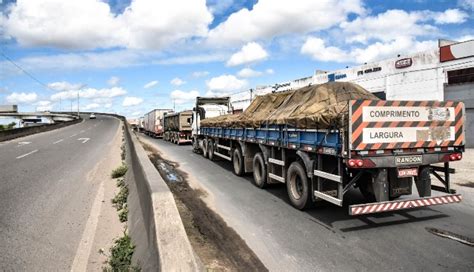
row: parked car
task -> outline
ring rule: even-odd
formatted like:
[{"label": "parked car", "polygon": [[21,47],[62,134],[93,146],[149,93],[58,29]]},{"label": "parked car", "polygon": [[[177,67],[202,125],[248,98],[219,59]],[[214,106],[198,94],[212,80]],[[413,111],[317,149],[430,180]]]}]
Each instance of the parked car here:
[{"label": "parked car", "polygon": [[96,119],[96,117],[94,113],[92,113],[89,118],[90,119]]}]

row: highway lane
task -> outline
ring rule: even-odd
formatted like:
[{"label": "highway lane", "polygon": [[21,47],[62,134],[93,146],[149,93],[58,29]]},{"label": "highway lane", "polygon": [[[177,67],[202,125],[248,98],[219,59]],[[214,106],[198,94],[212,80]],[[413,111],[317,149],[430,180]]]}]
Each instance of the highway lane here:
[{"label": "highway lane", "polygon": [[0,270],[23,271],[62,271],[70,269],[99,185],[90,181],[90,172],[110,147],[109,143],[117,131],[120,121],[111,117],[99,116],[94,120],[86,119],[81,123],[52,131],[33,135],[1,143],[0,152]]},{"label": "highway lane", "polygon": [[[474,267],[474,248],[449,239],[439,237],[428,232],[425,228],[430,227],[449,231],[462,235],[474,238],[474,205],[472,188],[462,187],[455,187],[466,199],[460,204],[448,205],[401,212],[357,217],[349,216],[347,207],[341,208],[331,204],[305,211],[299,211],[291,207],[287,199],[286,186],[277,184],[263,191],[250,184],[251,176],[239,177],[232,174],[230,163],[222,161],[212,162],[193,152],[191,146],[178,146],[164,141],[143,136],[145,140],[150,142],[162,152],[165,157],[180,164],[180,169],[188,173],[191,184],[196,183],[208,192],[211,205],[241,236],[270,270],[277,271],[368,271],[400,270],[405,271],[437,271],[441,270],[458,271],[472,271]],[[358,191],[353,191],[349,202],[363,202],[362,197]]]}]

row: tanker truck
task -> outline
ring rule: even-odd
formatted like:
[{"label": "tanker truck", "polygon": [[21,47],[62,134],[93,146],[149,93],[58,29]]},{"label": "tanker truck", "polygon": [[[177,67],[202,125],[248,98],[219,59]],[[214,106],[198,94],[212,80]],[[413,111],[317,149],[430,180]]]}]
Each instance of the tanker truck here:
[{"label": "tanker truck", "polygon": [[289,202],[297,209],[304,209],[324,201],[343,207],[347,192],[358,189],[365,200],[348,206],[350,216],[387,212],[460,202],[463,197],[450,188],[450,162],[461,160],[465,141],[464,123],[465,119],[464,103],[454,101],[382,101],[358,85],[345,82],[332,82],[323,84],[304,87],[300,89],[257,96],[243,113],[236,115],[225,115],[201,120],[195,138],[196,144],[205,158],[212,160],[221,159],[231,162],[234,174],[240,176],[246,173],[253,173],[253,182],[256,187],[263,188],[272,183],[285,183]]}]

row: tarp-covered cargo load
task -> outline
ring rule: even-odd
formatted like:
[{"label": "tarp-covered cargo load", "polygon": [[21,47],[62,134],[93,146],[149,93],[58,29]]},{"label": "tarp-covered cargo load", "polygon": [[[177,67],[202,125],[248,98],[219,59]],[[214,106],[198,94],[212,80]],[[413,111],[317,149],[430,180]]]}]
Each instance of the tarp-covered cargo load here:
[{"label": "tarp-covered cargo load", "polygon": [[274,125],[287,125],[293,127],[306,129],[323,128],[340,128],[347,125],[348,121],[349,106],[348,101],[360,99],[369,100],[379,100],[377,97],[356,84],[345,82],[331,82],[326,84],[308,86],[295,90],[277,93],[272,93],[261,96],[257,96],[243,113],[235,115],[226,115],[205,119],[201,121],[201,126],[206,127],[260,127],[265,124]]}]

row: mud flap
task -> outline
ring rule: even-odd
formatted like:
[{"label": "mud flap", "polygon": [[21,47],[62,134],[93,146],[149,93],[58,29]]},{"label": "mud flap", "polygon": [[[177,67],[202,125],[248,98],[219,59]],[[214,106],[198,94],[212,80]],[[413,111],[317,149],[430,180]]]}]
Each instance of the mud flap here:
[{"label": "mud flap", "polygon": [[388,173],[387,169],[379,169],[375,175],[372,181],[374,195],[377,202],[388,201],[389,201],[389,190]]},{"label": "mud flap", "polygon": [[430,174],[431,170],[429,166],[424,166],[426,167],[420,167],[418,175],[418,177],[415,177],[415,183],[420,197],[426,197],[431,196],[431,179]]}]

